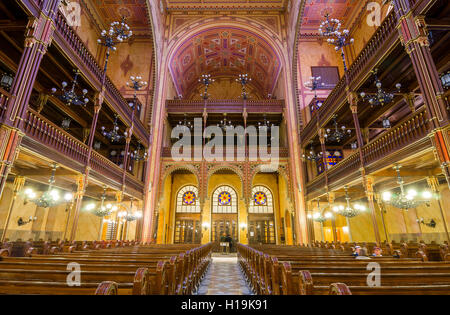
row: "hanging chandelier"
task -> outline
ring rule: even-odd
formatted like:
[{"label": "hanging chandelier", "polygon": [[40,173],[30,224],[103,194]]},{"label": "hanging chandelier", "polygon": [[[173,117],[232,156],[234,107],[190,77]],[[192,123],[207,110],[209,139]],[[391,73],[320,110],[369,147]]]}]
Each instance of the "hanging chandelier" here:
[{"label": "hanging chandelier", "polygon": [[348,186],[345,186],[345,194],[346,206],[342,205],[333,207],[333,211],[338,213],[345,217],[350,218],[355,217],[358,215],[362,212],[366,211],[366,207],[364,205],[358,204],[354,204],[352,207],[350,203],[351,198],[349,196],[348,190]]},{"label": "hanging chandelier", "polygon": [[337,116],[333,116],[334,125],[334,129],[335,130],[327,129],[325,134],[324,136],[327,141],[333,143],[340,143],[351,134],[351,130],[349,129],[344,125],[343,125],[339,128],[337,120]]},{"label": "hanging chandelier", "polygon": [[103,217],[108,216],[113,212],[118,210],[117,206],[114,206],[110,203],[105,205],[106,197],[106,186],[104,186],[103,189],[103,193],[101,197],[101,202],[100,207],[97,207],[95,203],[91,203],[86,206],[86,210],[93,213],[95,215],[99,217]]},{"label": "hanging chandelier", "polygon": [[210,85],[216,81],[213,79],[211,79],[211,75],[207,74],[209,75],[202,75],[198,82],[202,83],[205,87],[205,88],[204,92],[200,94],[201,97],[205,100],[207,100],[209,98],[210,94],[208,94],[208,90],[209,86]]},{"label": "hanging chandelier", "polygon": [[118,142],[126,136],[127,135],[120,135],[119,132],[118,120],[118,116],[116,113],[115,118],[113,125],[113,129],[110,131],[106,131],[106,129],[103,125],[101,128],[102,132],[103,135],[113,143],[116,142]]},{"label": "hanging chandelier", "polygon": [[133,32],[131,31],[129,26],[125,22],[127,18],[123,17],[122,18],[121,22],[116,21],[111,23],[109,31],[103,30],[101,33],[101,38],[96,41],[100,44],[114,51],[116,50],[116,45],[123,42],[127,40],[132,36]]},{"label": "hanging chandelier", "polygon": [[225,132],[229,129],[235,128],[234,127],[232,124],[231,120],[227,120],[227,115],[228,114],[224,113],[224,119],[220,121],[221,122],[217,124],[217,127],[221,128],[223,132]]},{"label": "hanging chandelier", "polygon": [[258,129],[266,128],[270,128],[274,126],[273,122],[271,125],[270,121],[267,118],[266,114],[264,114],[263,117],[263,122],[258,122]]},{"label": "hanging chandelier", "polygon": [[[374,69],[372,72],[374,76],[374,83],[377,88],[377,92],[373,94],[369,93],[361,92],[360,95],[363,100],[367,100],[371,106],[382,106],[388,104],[392,102],[395,96],[395,92],[389,93],[382,89],[382,84],[378,77],[378,69]],[[399,82],[396,85],[396,92],[399,93],[402,86]]]},{"label": "hanging chandelier", "polygon": [[248,74],[239,74],[239,76],[236,80],[236,82],[240,83],[242,86],[242,94],[241,94],[243,99],[246,100],[250,97],[249,96],[246,90],[246,87],[248,83],[252,81]]},{"label": "hanging chandelier", "polygon": [[313,212],[312,216],[311,214],[308,214],[308,218],[309,218],[316,222],[322,223],[326,221],[327,219],[327,217],[326,217],[322,214],[326,207],[322,209],[320,206],[320,198],[318,198],[317,201],[317,209]]},{"label": "hanging chandelier", "polygon": [[124,210],[121,211],[117,214],[119,218],[129,222],[137,220],[141,218],[142,218],[143,215],[141,210],[135,211],[133,209],[133,199],[131,199],[130,209],[124,207]]},{"label": "hanging chandelier", "polygon": [[328,12],[325,16],[325,21],[322,22],[319,28],[319,33],[321,36],[328,37],[327,42],[335,46],[335,50],[339,51],[340,49],[342,58],[344,65],[344,69],[347,73],[347,64],[346,66],[344,47],[354,43],[354,38],[348,39],[350,33],[348,29],[341,30],[341,26],[342,26],[341,22],[337,19],[330,19]]},{"label": "hanging chandelier", "polygon": [[400,193],[398,193],[387,191],[382,194],[382,198],[384,202],[397,208],[406,210],[416,208],[422,204],[429,203],[434,196],[433,193],[428,190],[424,190],[424,191],[420,193],[413,189],[406,191],[404,185],[404,181],[400,174],[401,165],[397,165],[393,167],[397,174],[397,182],[400,186]]},{"label": "hanging chandelier", "polygon": [[133,151],[130,155],[132,160],[137,161],[143,161],[147,159],[148,154],[145,150],[145,148],[141,145],[140,141],[136,149],[136,150]]},{"label": "hanging chandelier", "polygon": [[194,127],[193,123],[187,120],[187,114],[184,114],[184,120],[179,122],[176,127],[178,129],[182,129],[186,130],[186,129],[191,131],[195,128]]},{"label": "hanging chandelier", "polygon": [[43,193],[40,197],[37,197],[37,194],[30,188],[25,189],[24,193],[25,195],[24,203],[31,201],[39,207],[44,208],[48,208],[56,206],[66,202],[70,202],[73,198],[73,194],[69,193],[65,193],[64,198],[61,198],[60,191],[53,188],[55,181],[55,175],[58,165],[56,164],[52,164],[52,172],[51,176],[49,180],[49,186],[47,191]]},{"label": "hanging chandelier", "polygon": [[319,86],[323,86],[326,84],[319,82],[321,81],[321,77],[320,76],[316,77],[312,76],[311,78],[310,76],[310,81],[306,82],[304,86],[312,91],[314,91],[314,102],[312,105],[311,111],[314,111],[320,108],[322,104],[322,102],[319,102],[317,96],[317,88],[318,90]]},{"label": "hanging chandelier", "polygon": [[73,71],[75,74],[70,89],[65,89],[68,87],[68,83],[64,80],[61,84],[62,87],[58,96],[57,94],[56,96],[57,90],[56,88],[52,88],[51,93],[68,106],[72,105],[79,106],[86,106],[89,100],[86,96],[89,90],[84,89],[80,92],[75,89],[78,85],[78,78],[81,72],[77,69]]},{"label": "hanging chandelier", "polygon": [[321,159],[322,159],[322,155],[316,154],[314,151],[313,145],[313,141],[310,141],[310,152],[309,150],[308,155],[303,154],[303,158],[310,161],[317,161]]},{"label": "hanging chandelier", "polygon": [[129,104],[133,111],[133,113],[136,109],[139,113],[141,109],[137,103],[137,92],[148,85],[148,82],[144,81],[142,81],[142,77],[141,76],[133,77],[135,76],[130,76],[130,82],[126,82],[126,85],[134,90],[134,102]]}]

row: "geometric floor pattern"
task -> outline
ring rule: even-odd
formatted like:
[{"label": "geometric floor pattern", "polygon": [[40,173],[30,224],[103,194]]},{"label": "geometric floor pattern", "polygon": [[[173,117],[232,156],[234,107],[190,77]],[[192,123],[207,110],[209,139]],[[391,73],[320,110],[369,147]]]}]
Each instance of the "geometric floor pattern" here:
[{"label": "geometric floor pattern", "polygon": [[243,275],[238,265],[237,257],[231,254],[229,255],[213,255],[212,259],[212,263],[199,288],[197,295],[253,295],[253,294],[247,285]]}]

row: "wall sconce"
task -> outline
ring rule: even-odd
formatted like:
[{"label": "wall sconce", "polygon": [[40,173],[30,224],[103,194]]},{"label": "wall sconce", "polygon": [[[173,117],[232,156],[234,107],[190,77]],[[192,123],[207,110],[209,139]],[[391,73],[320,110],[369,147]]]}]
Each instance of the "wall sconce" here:
[{"label": "wall sconce", "polygon": [[429,223],[425,222],[424,218],[419,218],[421,219],[416,219],[416,222],[420,224],[423,224],[429,227],[434,228],[436,227],[436,223],[433,218],[428,222]]},{"label": "wall sconce", "polygon": [[207,222],[203,222],[202,226],[205,231],[209,229],[210,228],[210,224]]},{"label": "wall sconce", "polygon": [[240,227],[243,232],[246,228],[247,230],[247,224],[245,223],[241,223],[240,226]]},{"label": "wall sconce", "polygon": [[19,225],[17,226],[22,226],[37,220],[37,217],[33,217],[31,215],[27,221],[24,221],[22,217],[19,218],[17,224]]},{"label": "wall sconce", "polygon": [[4,73],[1,78],[0,81],[0,86],[8,91],[9,91],[12,86],[14,78],[13,75],[7,74],[9,73]]}]

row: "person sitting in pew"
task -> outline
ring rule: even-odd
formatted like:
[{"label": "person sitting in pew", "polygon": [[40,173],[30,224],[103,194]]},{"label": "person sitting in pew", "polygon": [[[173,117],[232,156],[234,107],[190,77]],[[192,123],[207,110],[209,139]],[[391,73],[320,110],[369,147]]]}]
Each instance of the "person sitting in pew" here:
[{"label": "person sitting in pew", "polygon": [[365,248],[361,248],[360,246],[356,246],[355,249],[355,253],[354,251],[353,256],[355,256],[355,259],[369,259],[371,258],[367,256],[367,249]]},{"label": "person sitting in pew", "polygon": [[378,247],[376,247],[373,250],[373,252],[372,256],[377,257],[382,257],[382,249]]}]

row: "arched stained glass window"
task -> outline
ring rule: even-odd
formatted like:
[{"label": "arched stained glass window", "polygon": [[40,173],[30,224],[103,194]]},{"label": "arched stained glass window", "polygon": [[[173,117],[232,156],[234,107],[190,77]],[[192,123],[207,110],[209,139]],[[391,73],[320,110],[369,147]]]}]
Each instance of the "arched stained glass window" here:
[{"label": "arched stained glass window", "polygon": [[191,185],[189,186],[185,186],[178,192],[177,199],[177,204],[176,213],[201,213],[198,197],[198,191],[197,187]]},{"label": "arched stained glass window", "polygon": [[274,212],[273,207],[273,198],[272,194],[270,190],[263,186],[255,186],[252,190],[252,199],[250,204],[249,213],[272,213]]},{"label": "arched stained glass window", "polygon": [[212,213],[237,213],[237,195],[235,191],[232,187],[228,186],[221,186],[214,191],[213,196],[212,203],[213,201],[213,206]]}]

